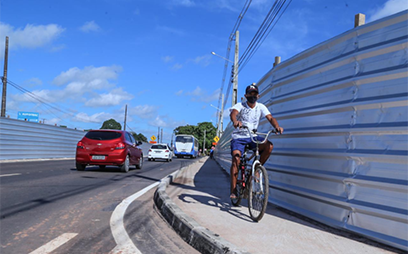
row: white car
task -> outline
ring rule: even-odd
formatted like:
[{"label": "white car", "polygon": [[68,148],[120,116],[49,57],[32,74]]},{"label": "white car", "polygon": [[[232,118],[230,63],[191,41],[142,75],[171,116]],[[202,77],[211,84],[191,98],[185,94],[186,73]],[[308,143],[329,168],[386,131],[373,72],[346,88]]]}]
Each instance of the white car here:
[{"label": "white car", "polygon": [[152,145],[148,152],[148,161],[159,159],[163,159],[169,162],[172,161],[173,153],[172,151],[167,144],[154,144],[156,145]]}]

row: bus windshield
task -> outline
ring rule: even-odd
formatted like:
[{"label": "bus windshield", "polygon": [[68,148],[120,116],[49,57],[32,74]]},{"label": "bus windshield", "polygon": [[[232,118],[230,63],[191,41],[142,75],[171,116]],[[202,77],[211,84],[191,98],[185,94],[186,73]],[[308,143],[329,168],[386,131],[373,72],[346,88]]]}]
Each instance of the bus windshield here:
[{"label": "bus windshield", "polygon": [[187,143],[192,143],[193,139],[192,137],[188,136],[177,136],[176,138],[176,142]]}]

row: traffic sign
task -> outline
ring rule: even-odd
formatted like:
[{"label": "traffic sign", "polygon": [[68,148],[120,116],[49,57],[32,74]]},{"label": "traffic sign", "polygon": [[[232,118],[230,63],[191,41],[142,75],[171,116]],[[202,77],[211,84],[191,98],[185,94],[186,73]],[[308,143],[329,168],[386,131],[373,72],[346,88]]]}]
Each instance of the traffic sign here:
[{"label": "traffic sign", "polygon": [[217,136],[215,136],[213,140],[216,142],[220,141],[219,140],[219,137]]},{"label": "traffic sign", "polygon": [[158,142],[154,141],[149,141],[150,144],[156,144]]},{"label": "traffic sign", "polygon": [[156,138],[153,134],[151,137],[152,142],[153,141],[157,140],[156,139]]},{"label": "traffic sign", "polygon": [[19,110],[17,119],[20,120],[25,120],[31,122],[39,122],[39,113],[35,112],[20,112]]}]

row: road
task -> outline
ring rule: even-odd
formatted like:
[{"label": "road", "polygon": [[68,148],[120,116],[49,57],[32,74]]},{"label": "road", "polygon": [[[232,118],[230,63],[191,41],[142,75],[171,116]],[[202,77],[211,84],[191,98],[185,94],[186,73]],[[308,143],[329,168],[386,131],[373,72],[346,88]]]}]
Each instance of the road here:
[{"label": "road", "polygon": [[[111,232],[110,221],[113,212],[121,201],[182,167],[194,162],[195,160],[175,158],[172,162],[150,162],[146,160],[141,170],[132,168],[128,173],[121,173],[117,167],[107,167],[104,171],[97,167],[87,167],[86,171],[80,172],[75,169],[73,160],[59,160],[28,162],[0,163],[0,233],[1,253],[30,253],[37,250],[54,250],[50,253],[109,253],[117,246]],[[142,253],[197,253],[194,249],[182,240],[167,224],[154,209],[153,198],[154,188],[131,203],[128,208],[124,220],[125,228],[131,239]]]}]

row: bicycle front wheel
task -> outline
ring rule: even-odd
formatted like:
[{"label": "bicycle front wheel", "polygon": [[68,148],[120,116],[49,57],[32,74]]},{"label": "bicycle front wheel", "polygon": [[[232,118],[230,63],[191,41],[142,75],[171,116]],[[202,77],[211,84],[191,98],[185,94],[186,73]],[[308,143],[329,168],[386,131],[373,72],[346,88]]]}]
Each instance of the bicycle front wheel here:
[{"label": "bicycle front wheel", "polygon": [[269,188],[269,181],[267,172],[265,168],[261,165],[257,165],[253,176],[250,182],[249,189],[249,212],[252,219],[257,222],[261,220],[266,210],[268,202]]}]

